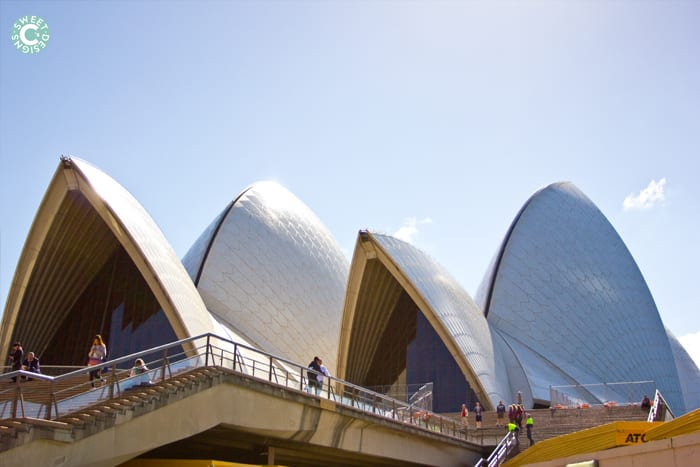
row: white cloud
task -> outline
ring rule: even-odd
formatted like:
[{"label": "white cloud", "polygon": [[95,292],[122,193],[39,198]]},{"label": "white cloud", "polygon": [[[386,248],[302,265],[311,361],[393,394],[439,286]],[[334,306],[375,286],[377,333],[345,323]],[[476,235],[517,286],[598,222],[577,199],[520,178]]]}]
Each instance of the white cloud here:
[{"label": "white cloud", "polygon": [[636,209],[645,209],[650,208],[664,201],[665,199],[665,194],[664,190],[666,182],[666,178],[662,178],[657,182],[653,179],[647,187],[640,191],[638,195],[630,194],[624,200],[623,205],[625,210]]},{"label": "white cloud", "polygon": [[694,334],[690,334],[677,338],[681,343],[685,349],[694,361],[700,368],[700,331]]},{"label": "white cloud", "polygon": [[417,220],[415,217],[411,217],[404,220],[402,226],[392,235],[395,237],[409,243],[413,243],[412,241],[414,236],[418,233],[418,225],[425,224],[429,224],[433,221],[429,218],[425,218],[421,220]]}]

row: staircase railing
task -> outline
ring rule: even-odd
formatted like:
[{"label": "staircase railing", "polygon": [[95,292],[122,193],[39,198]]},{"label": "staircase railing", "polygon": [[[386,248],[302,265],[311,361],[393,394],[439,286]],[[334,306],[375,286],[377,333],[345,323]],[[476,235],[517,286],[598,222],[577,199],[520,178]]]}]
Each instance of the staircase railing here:
[{"label": "staircase railing", "polygon": [[[418,410],[410,404],[333,377],[324,377],[324,386],[319,393],[311,392],[307,380],[310,369],[305,366],[233,341],[207,333],[124,356],[95,366],[85,367],[57,376],[42,375],[20,370],[0,375],[0,381],[10,381],[13,377],[17,380],[0,391],[0,419],[21,416],[53,420],[110,398],[117,397],[129,389],[162,381],[185,371],[201,367],[222,368],[304,393],[309,397],[328,399],[335,403],[404,423],[442,435],[465,440],[467,435],[458,420],[423,409]],[[137,358],[143,359],[149,370],[145,373],[129,377],[129,370]],[[88,373],[97,369],[103,377],[100,381],[90,381]],[[108,370],[104,375],[102,369]]]},{"label": "staircase railing", "polygon": [[495,467],[499,466],[505,461],[512,450],[517,446],[518,442],[517,438],[514,432],[508,432],[490,455],[486,459],[482,458],[475,465],[475,467]]},{"label": "staircase railing", "polygon": [[655,393],[654,400],[651,408],[650,408],[647,420],[648,422],[661,421],[666,421],[675,418],[674,415],[659,390],[657,389]]}]

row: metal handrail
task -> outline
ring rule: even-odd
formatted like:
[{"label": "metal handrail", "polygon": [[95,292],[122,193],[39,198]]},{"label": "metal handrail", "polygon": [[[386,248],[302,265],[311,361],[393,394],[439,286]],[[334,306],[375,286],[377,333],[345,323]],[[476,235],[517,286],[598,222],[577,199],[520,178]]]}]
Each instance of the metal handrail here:
[{"label": "metal handrail", "polygon": [[[0,394],[14,391],[14,397],[9,400],[11,408],[8,412],[0,401],[0,418],[6,418],[6,411],[12,418],[16,418],[18,409],[24,417],[28,411],[27,404],[31,404],[37,417],[42,416],[47,419],[55,419],[62,415],[59,411],[59,402],[72,398],[77,398],[88,393],[92,393],[90,397],[81,397],[87,401],[94,403],[100,400],[111,398],[134,385],[121,379],[129,371],[117,367],[128,361],[130,366],[136,358],[156,353],[163,352],[163,358],[146,363],[153,366],[154,361],[161,370],[161,379],[165,379],[165,372],[172,374],[168,357],[168,350],[180,347],[184,343],[198,339],[203,336],[198,336],[159,346],[154,348],[124,356],[101,364],[77,369],[57,376],[53,376],[21,370],[17,370],[0,375],[0,379],[8,380],[12,378],[14,381],[10,388],[0,392]],[[28,378],[48,385],[49,400],[42,404],[24,402],[24,382]],[[101,376],[106,368],[106,385],[100,376],[102,382],[98,392],[94,388],[93,383],[86,378],[84,382],[62,389],[55,389],[61,382],[97,371]],[[75,393],[77,389],[81,393],[77,395],[62,397],[69,393]],[[187,352],[177,352],[184,358]],[[79,402],[70,408],[80,408]],[[155,373],[152,368],[148,373]],[[4,406],[8,403],[6,399]]]},{"label": "metal handrail", "polygon": [[508,432],[490,455],[486,459],[482,458],[475,464],[475,467],[496,467],[501,465],[506,460],[508,455],[517,444],[518,441],[514,432]]},{"label": "metal handrail", "polygon": [[[637,390],[633,390],[634,387],[639,387],[645,385],[656,386],[655,380],[640,380],[638,381],[629,381],[607,382],[561,385],[550,385],[549,388],[551,405],[555,406],[559,405],[571,407],[606,405],[611,403],[630,404],[636,401]],[[576,395],[566,391],[572,389],[586,393]],[[615,389],[617,387],[625,387],[629,387],[628,391]],[[560,400],[560,396],[554,396],[557,392],[567,400]],[[605,394],[600,394],[598,387],[602,389]],[[626,393],[625,397],[621,397],[624,391]]]},{"label": "metal handrail", "polygon": [[663,421],[675,418],[673,413],[659,390],[657,389],[655,392],[654,401],[651,408],[650,408],[647,420],[649,422],[659,421],[658,419],[660,416],[663,417]]},{"label": "metal handrail", "polygon": [[[307,372],[315,370],[283,358],[210,333],[206,333],[124,356],[93,366],[80,368],[58,376],[51,376],[19,370],[0,375],[0,379],[16,377],[16,384],[12,385],[15,392],[12,402],[11,417],[16,419],[18,407],[24,417],[30,410],[36,418],[55,419],[103,400],[113,397],[138,384],[144,376],[125,377],[127,370],[119,367],[130,366],[136,358],[142,358],[149,368],[147,376],[152,381],[162,380],[194,367],[220,367],[304,393],[309,397],[325,398],[333,402],[399,422],[406,423],[447,436],[464,440],[467,436],[461,424],[456,419],[442,416],[426,410],[417,410],[408,403],[331,376],[326,376],[319,395],[307,393]],[[49,400],[42,404],[25,402],[22,377],[29,377],[39,381],[45,392],[48,385]],[[103,368],[110,369],[105,385],[93,388],[89,387],[88,373]],[[85,382],[63,389],[55,389],[61,382],[81,376],[85,376]],[[0,401],[0,419],[6,418],[7,407]]]}]

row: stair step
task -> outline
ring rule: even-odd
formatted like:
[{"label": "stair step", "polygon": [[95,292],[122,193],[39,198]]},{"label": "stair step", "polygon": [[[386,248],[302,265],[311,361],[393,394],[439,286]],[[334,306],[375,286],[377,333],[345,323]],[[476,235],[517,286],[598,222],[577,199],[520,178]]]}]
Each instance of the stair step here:
[{"label": "stair step", "polygon": [[65,417],[58,420],[67,423],[76,427],[83,427],[85,426],[85,422],[83,419],[75,417],[71,416],[73,417]]},{"label": "stair step", "polygon": [[[115,398],[101,401],[91,406],[84,407],[74,412],[63,414],[55,420],[47,420],[28,417],[20,419],[8,419],[0,420],[0,451],[16,447],[17,443],[24,443],[23,438],[17,438],[18,432],[28,432],[35,426],[69,431],[78,430],[84,434],[90,434],[95,429],[101,429],[104,425],[96,422],[113,418],[118,414],[125,414],[127,410],[132,410],[169,393],[173,393],[183,389],[195,387],[201,383],[221,373],[217,370],[203,369],[197,369],[191,374],[185,374],[145,387],[140,387],[131,388]],[[73,387],[67,386],[57,399],[62,400],[66,397],[66,393],[80,394],[92,389],[83,374],[82,378],[71,378]],[[27,391],[25,401],[35,399],[45,405],[50,397],[50,389],[45,389],[49,386],[45,384],[41,391]],[[30,381],[25,384],[34,384],[38,381]]]}]

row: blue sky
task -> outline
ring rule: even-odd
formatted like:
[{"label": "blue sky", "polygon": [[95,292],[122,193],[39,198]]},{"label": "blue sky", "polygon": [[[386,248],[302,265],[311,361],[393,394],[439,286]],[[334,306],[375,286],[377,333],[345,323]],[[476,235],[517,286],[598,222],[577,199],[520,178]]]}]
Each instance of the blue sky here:
[{"label": "blue sky", "polygon": [[[62,155],[74,155],[95,164],[129,190],[147,209],[180,257],[228,202],[255,180],[276,180],[293,192],[317,214],[351,257],[358,229],[368,228],[400,236],[428,252],[453,273],[471,295],[475,293],[490,260],[519,208],[538,189],[555,181],[572,181],[601,209],[625,241],[647,281],[665,323],[700,363],[700,321],[695,291],[700,254],[698,213],[700,162],[700,1],[377,1],[44,1],[0,1],[0,196],[0,298],[3,308],[16,263],[37,208]],[[27,14],[42,17],[51,29],[47,47],[36,55],[17,52],[10,37],[14,21]]]}]

